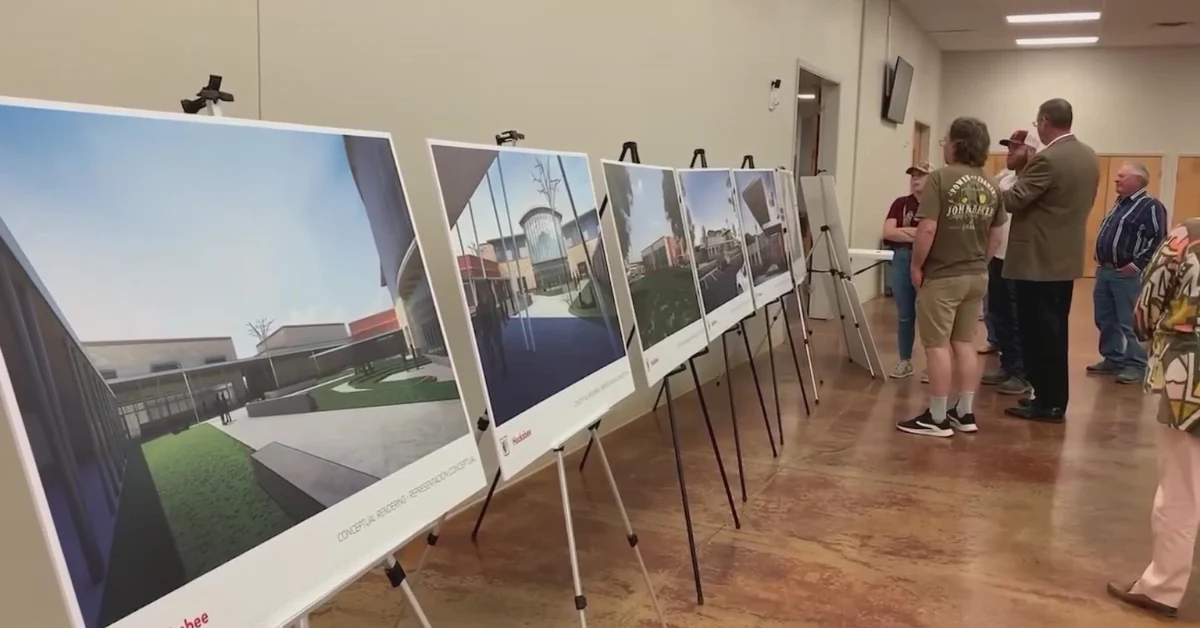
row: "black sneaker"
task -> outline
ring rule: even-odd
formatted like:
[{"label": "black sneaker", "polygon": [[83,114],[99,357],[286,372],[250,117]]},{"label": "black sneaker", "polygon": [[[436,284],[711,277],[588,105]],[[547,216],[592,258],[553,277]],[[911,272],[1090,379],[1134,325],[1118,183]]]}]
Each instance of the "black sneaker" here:
[{"label": "black sneaker", "polygon": [[897,423],[897,428],[901,431],[911,434],[932,436],[936,437],[945,438],[953,436],[954,432],[950,427],[948,422],[941,424],[935,423],[929,410],[926,410],[924,413],[910,420]]},{"label": "black sneaker", "polygon": [[979,432],[974,413],[969,413],[959,416],[956,408],[952,408],[947,411],[947,416],[950,426],[956,431],[964,433],[974,433]]}]

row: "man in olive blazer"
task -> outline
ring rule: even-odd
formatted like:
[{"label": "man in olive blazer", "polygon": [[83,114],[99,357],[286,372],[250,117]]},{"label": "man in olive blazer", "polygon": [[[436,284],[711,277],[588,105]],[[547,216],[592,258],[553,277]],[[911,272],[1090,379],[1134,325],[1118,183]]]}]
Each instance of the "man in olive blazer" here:
[{"label": "man in olive blazer", "polygon": [[1062,423],[1067,405],[1069,384],[1068,351],[1068,323],[1074,280],[1082,277],[1087,220],[1095,199],[1099,182],[1099,160],[1095,152],[1072,134],[1073,112],[1070,103],[1062,99],[1052,99],[1042,104],[1038,111],[1036,127],[1044,148],[1031,160],[1011,189],[1002,193],[1001,199],[1012,220],[1003,277],[1015,281],[1018,323],[1029,378],[1035,397],[1005,411],[1010,416],[1044,422]]}]

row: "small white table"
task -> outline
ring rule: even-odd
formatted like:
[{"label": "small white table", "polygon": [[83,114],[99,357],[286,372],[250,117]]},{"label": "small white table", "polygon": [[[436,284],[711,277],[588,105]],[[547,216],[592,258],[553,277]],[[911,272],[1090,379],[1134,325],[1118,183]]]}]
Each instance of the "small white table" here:
[{"label": "small white table", "polygon": [[860,270],[853,271],[853,275],[857,276],[876,267],[885,262],[894,260],[894,251],[890,250],[864,249],[848,249],[852,269],[856,260],[874,260],[874,263]]}]

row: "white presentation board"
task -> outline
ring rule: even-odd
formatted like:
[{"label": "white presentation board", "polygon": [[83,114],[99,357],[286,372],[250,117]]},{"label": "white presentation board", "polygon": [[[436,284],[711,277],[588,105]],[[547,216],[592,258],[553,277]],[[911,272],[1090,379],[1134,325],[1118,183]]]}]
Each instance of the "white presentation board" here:
[{"label": "white presentation board", "polygon": [[[829,271],[835,268],[852,277],[853,271],[845,234],[841,221],[835,181],[832,175],[807,176],[800,179],[800,197],[805,205],[814,233],[812,264],[814,271],[814,284],[820,284],[832,310],[832,316],[838,316],[846,349],[852,362],[866,369],[875,377],[886,378],[869,323],[865,316],[855,284],[851,279],[837,280]],[[815,309],[816,298],[815,293],[813,299]]]},{"label": "white presentation board", "polygon": [[23,101],[0,100],[0,350],[7,368],[0,376],[0,393],[60,578],[64,601],[78,628],[202,625],[209,628],[281,625],[340,588],[486,484],[445,344],[437,305],[431,300],[403,186],[388,134]]},{"label": "white presentation board", "polygon": [[698,293],[692,241],[692,225],[681,205],[675,173],[673,169],[608,160],[602,160],[610,207],[601,220],[614,220],[618,242],[607,242],[610,254],[621,261],[648,382],[654,385],[676,367],[707,347],[709,340]]},{"label": "white presentation board", "polygon": [[502,475],[510,478],[555,446],[585,428],[634,391],[635,384],[618,316],[587,155],[583,154],[467,144],[429,140],[429,146],[449,233],[449,249],[456,256],[464,307],[469,315]]},{"label": "white presentation board", "polygon": [[777,189],[776,171],[771,169],[743,169],[733,171],[735,190],[735,200],[738,205],[745,246],[747,263],[754,286],[753,290],[755,307],[760,309],[793,288],[790,270],[791,263],[785,236],[785,220]]},{"label": "white presentation board", "polygon": [[732,171],[728,169],[680,169],[677,173],[685,213],[692,223],[692,239],[694,266],[698,279],[700,295],[710,338],[716,338],[754,312],[753,283],[746,260],[746,245],[735,199]]}]

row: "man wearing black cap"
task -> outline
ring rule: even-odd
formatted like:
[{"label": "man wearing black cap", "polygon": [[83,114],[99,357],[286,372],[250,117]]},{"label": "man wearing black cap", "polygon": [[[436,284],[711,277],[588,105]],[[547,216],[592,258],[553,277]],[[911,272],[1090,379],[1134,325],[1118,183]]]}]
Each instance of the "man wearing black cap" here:
[{"label": "man wearing black cap", "polygon": [[[1009,395],[1023,395],[1032,391],[1026,376],[1018,333],[1017,311],[1014,282],[1003,278],[1004,260],[1007,250],[1010,223],[1005,223],[1002,228],[1002,242],[989,264],[989,277],[987,301],[987,320],[989,328],[995,335],[995,345],[1000,353],[1000,367],[997,371],[985,373],[981,380],[982,385],[998,386],[998,393]],[[1026,130],[1020,129],[998,143],[1008,150],[1006,169],[996,178],[1001,191],[1010,190],[1016,182],[1018,173],[1024,168],[1036,150],[1037,140]]]}]

